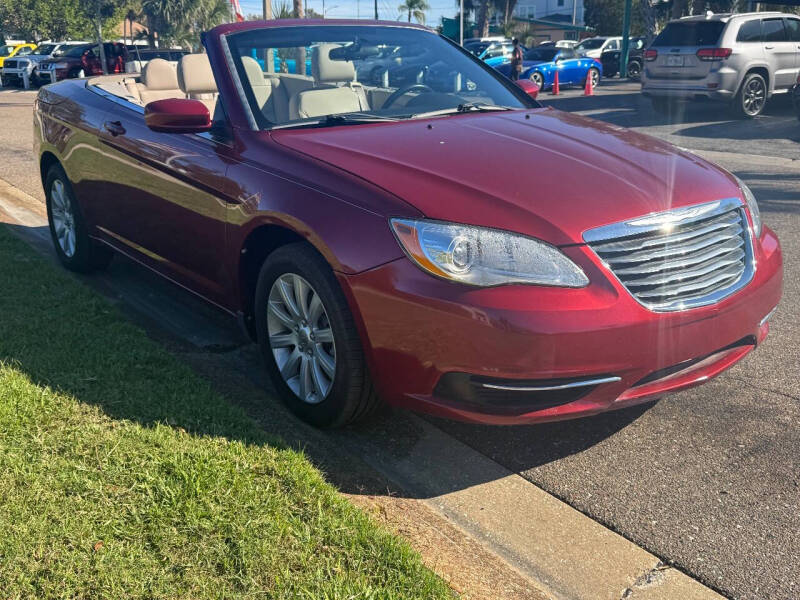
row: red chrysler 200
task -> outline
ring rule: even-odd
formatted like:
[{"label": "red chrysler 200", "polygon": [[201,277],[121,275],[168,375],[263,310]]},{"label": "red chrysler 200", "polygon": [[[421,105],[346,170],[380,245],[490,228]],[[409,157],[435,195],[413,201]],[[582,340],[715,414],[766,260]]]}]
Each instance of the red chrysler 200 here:
[{"label": "red chrysler 200", "polygon": [[533,423],[588,415],[637,403],[706,381],[740,360],[768,335],[768,319],[782,295],[782,257],[776,234],[761,223],[757,202],[745,184],[730,173],[686,151],[618,127],[541,106],[530,81],[515,85],[451,42],[426,28],[391,22],[284,20],[223,25],[203,36],[206,53],[183,56],[177,68],[155,58],[139,74],[121,74],[59,83],[40,89],[35,108],[35,137],[55,251],[66,268],[84,272],[106,266],[114,252],[123,253],[235,316],[260,346],[276,388],[294,413],[319,426],[338,426],[364,417],[380,400],[446,417],[491,424]]}]

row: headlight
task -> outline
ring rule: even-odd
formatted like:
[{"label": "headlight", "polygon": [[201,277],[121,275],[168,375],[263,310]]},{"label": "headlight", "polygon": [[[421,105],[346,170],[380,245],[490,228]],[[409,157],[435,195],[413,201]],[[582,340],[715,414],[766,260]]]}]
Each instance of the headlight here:
[{"label": "headlight", "polygon": [[741,190],[751,216],[753,227],[753,231],[756,239],[760,238],[762,226],[759,208],[755,197],[750,189],[742,180],[737,177],[736,179]]},{"label": "headlight", "polygon": [[412,260],[423,269],[439,277],[454,281],[477,286],[493,286],[516,283],[569,287],[584,287],[590,282],[583,271],[558,249],[544,242],[520,235],[500,230],[428,220],[391,219],[391,226],[401,245]]}]

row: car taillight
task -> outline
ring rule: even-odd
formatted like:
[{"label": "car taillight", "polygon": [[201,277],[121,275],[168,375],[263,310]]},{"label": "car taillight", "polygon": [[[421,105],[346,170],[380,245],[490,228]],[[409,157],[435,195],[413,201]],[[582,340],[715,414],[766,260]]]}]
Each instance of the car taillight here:
[{"label": "car taillight", "polygon": [[649,61],[653,61],[657,58],[658,54],[657,50],[653,49],[649,49],[645,51],[644,56],[645,60]]},{"label": "car taillight", "polygon": [[700,48],[695,55],[702,61],[718,61],[729,57],[732,52],[732,48]]}]

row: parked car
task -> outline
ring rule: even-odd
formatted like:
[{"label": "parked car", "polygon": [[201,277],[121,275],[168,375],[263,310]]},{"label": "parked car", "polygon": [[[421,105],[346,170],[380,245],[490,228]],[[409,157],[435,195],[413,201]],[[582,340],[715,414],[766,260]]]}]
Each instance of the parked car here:
[{"label": "parked car", "polygon": [[689,17],[670,22],[645,52],[644,70],[642,74],[642,92],[652,98],[654,108],[659,111],[667,110],[671,101],[703,99],[727,103],[738,116],[755,117],[761,113],[772,95],[787,92],[794,83],[800,69],[800,20],[797,16],[773,12],[760,12]]},{"label": "parked car", "polygon": [[178,48],[141,48],[138,46],[133,45],[127,47],[127,59],[125,63],[125,72],[130,73],[139,73],[149,61],[155,58],[159,58],[168,61],[176,67],[181,57],[189,53],[188,51]]},{"label": "parked car", "polygon": [[[60,57],[41,61],[34,72],[35,83],[42,84],[74,78],[103,74],[99,44],[88,44],[70,47]],[[128,55],[126,47],[120,43],[105,42],[104,47],[108,69],[108,73],[124,73]]]},{"label": "parked car", "polygon": [[[642,37],[634,37],[629,39],[629,49],[627,71],[628,78],[636,80],[640,78],[643,62],[643,53],[646,42],[646,38]],[[601,58],[604,76],[610,78],[619,73],[620,69],[621,46],[623,42],[620,42],[620,48],[607,50],[603,51]]]},{"label": "parked car", "polygon": [[[728,171],[659,140],[538,104],[530,79],[515,85],[431,30],[411,24],[312,20],[223,24],[202,36],[207,53],[182,57],[176,74],[168,63],[154,58],[140,76],[121,74],[44,86],[35,104],[34,149],[44,186],[50,230],[58,259],[69,269],[86,272],[106,266],[115,251],[123,253],[235,316],[258,343],[278,395],[302,418],[318,426],[336,426],[362,418],[383,401],[443,416],[481,423],[529,423],[588,415],[635,404],[704,382],[733,365],[764,340],[782,287],[782,257],[777,237],[761,220],[753,192]],[[458,87],[442,93],[419,83],[398,88],[365,85],[356,80],[356,63],[381,44],[422,48],[457,74]],[[265,72],[255,59],[273,46],[302,48],[313,42],[313,77]]]},{"label": "parked car", "polygon": [[[520,79],[530,79],[541,89],[551,88],[554,82],[555,72],[559,73],[559,85],[585,85],[587,77],[591,77],[593,86],[597,87],[603,74],[602,64],[598,60],[578,55],[574,50],[552,46],[544,47],[539,46],[527,51],[524,55],[522,71],[520,75]],[[508,77],[510,76],[510,61],[495,67],[497,71]]]},{"label": "parked car", "polygon": [[88,42],[72,41],[65,42],[45,42],[40,44],[29,54],[6,59],[2,68],[2,86],[19,86],[23,84],[26,74],[30,82],[34,80],[34,72],[40,63],[46,60],[60,57],[71,46],[84,45]]},{"label": "parked car", "polygon": [[575,40],[560,40],[556,41],[548,40],[540,43],[535,46],[540,47],[552,46],[560,48],[568,48],[573,49],[577,46],[578,42]]},{"label": "parked car", "polygon": [[791,90],[791,95],[794,108],[799,120],[800,118],[800,76],[799,74],[795,84]]},{"label": "parked car", "polygon": [[620,48],[622,39],[621,37],[605,37],[599,36],[584,39],[576,45],[574,49],[581,55],[594,58],[601,58],[603,52],[610,50],[617,50]]},{"label": "parked car", "polygon": [[37,45],[28,43],[22,43],[20,44],[8,44],[0,46],[0,68],[2,68],[6,59],[18,56],[24,56],[31,53]]}]

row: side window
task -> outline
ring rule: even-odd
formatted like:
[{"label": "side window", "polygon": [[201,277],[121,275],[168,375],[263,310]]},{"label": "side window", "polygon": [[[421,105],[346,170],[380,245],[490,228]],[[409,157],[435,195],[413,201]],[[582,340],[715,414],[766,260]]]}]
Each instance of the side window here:
[{"label": "side window", "polygon": [[796,19],[785,19],[785,23],[789,41],[800,42],[800,20]]},{"label": "side window", "polygon": [[741,25],[737,35],[737,42],[761,42],[761,21],[758,19],[754,19],[746,22]]},{"label": "side window", "polygon": [[784,28],[783,19],[778,18],[774,19],[763,19],[763,42],[777,42],[786,41],[786,33]]},{"label": "side window", "polygon": [[616,50],[619,48],[618,43],[616,40],[611,40],[607,45],[604,50]]},{"label": "side window", "polygon": [[32,53],[33,49],[29,47],[25,47],[20,50],[19,55],[26,55]]}]

